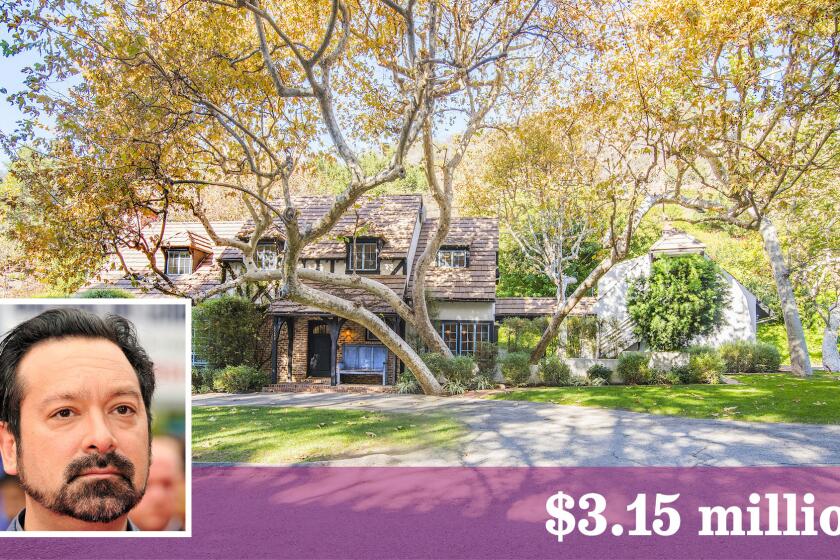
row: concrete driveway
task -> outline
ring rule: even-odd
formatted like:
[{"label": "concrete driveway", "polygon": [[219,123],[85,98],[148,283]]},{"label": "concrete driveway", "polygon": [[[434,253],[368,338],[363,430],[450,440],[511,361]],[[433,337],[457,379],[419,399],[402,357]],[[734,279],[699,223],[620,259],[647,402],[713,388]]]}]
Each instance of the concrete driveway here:
[{"label": "concrete driveway", "polygon": [[840,465],[840,426],[750,423],[724,420],[706,420],[644,414],[625,411],[527,402],[431,397],[419,395],[360,395],[333,393],[258,393],[243,395],[210,394],[193,396],[193,405],[201,406],[282,406],[340,408],[402,413],[441,413],[455,418],[467,425],[468,433],[453,444],[452,449],[427,448],[400,454],[380,454],[319,464],[355,466],[705,466]]}]

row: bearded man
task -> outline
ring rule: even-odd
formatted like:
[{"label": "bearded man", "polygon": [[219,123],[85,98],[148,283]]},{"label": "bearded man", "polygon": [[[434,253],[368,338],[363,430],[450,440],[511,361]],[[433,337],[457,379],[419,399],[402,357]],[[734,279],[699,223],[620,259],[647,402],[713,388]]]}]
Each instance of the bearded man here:
[{"label": "bearded man", "polygon": [[4,469],[10,475],[17,475],[25,493],[25,507],[12,521],[9,531],[137,531],[136,527],[128,518],[128,513],[141,499],[145,491],[151,457],[151,421],[150,406],[155,384],[153,365],[146,352],[138,343],[133,325],[124,318],[112,315],[103,318],[74,307],[49,310],[12,328],[0,344],[0,452]]}]

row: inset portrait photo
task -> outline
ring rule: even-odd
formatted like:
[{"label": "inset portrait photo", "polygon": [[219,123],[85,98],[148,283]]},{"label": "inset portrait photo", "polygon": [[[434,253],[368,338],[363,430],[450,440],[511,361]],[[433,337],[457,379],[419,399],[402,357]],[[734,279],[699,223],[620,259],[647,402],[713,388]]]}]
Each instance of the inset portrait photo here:
[{"label": "inset portrait photo", "polygon": [[187,368],[190,356],[190,303],[186,300],[20,300],[8,299],[0,301],[0,536],[190,536],[190,466]]}]

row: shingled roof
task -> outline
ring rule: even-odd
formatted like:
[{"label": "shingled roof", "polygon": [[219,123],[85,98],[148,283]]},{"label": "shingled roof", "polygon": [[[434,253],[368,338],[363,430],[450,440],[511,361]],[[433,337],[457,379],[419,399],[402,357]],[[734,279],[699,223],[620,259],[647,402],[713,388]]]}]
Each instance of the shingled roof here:
[{"label": "shingled roof", "polygon": [[[470,252],[468,268],[440,268],[433,262],[426,276],[427,290],[433,298],[441,300],[458,301],[468,300],[479,301],[491,301],[495,299],[498,241],[498,224],[496,218],[452,218],[449,231],[443,246],[468,247]],[[438,224],[438,219],[426,219],[422,225],[414,265],[423,252]]]},{"label": "shingled roof", "polygon": [[[329,233],[316,242],[306,247],[300,257],[306,259],[333,258],[340,259],[346,257],[346,243],[338,238],[353,236],[354,230],[359,237],[379,237],[383,241],[380,256],[386,259],[407,257],[414,231],[414,225],[422,207],[422,195],[363,196],[356,207],[351,207],[338,221]],[[297,196],[292,199],[293,206],[299,210],[299,222],[302,231],[327,213],[335,201],[334,196]],[[284,239],[285,235],[284,225],[278,218],[274,222],[273,228],[262,236]],[[242,254],[238,249],[228,248],[222,255],[222,260],[242,260]],[[237,236],[247,239],[254,231],[253,221],[249,220],[244,223]],[[283,204],[277,204],[278,210]]]},{"label": "shingled roof", "polygon": [[[549,316],[553,314],[557,307],[557,300],[553,297],[505,297],[496,299],[495,314],[496,318],[513,317],[529,317]],[[571,311],[570,316],[579,316],[595,314],[593,307],[596,301],[595,297],[583,297]]]},{"label": "shingled roof", "polygon": [[[222,252],[224,247],[214,245],[206,236],[206,232],[201,222],[167,222],[162,247],[194,247],[206,255],[198,264],[192,274],[171,277],[176,287],[192,296],[208,290],[218,285],[222,277],[220,265],[216,259]],[[147,257],[141,251],[134,249],[123,249],[122,256],[130,270],[138,277],[139,282],[131,282],[115,256],[112,260],[117,268],[103,271],[100,279],[88,283],[80,292],[101,288],[118,288],[130,292],[136,297],[159,297],[161,294],[155,290],[144,290],[142,279],[147,276],[152,280],[158,278],[151,270]],[[242,227],[243,221],[225,221],[223,222],[212,222],[212,226],[221,237],[233,237]],[[143,233],[149,238],[158,233],[160,225],[152,223]],[[165,258],[162,248],[155,255],[157,266],[162,270],[165,265]]]},{"label": "shingled roof", "polygon": [[[334,295],[354,302],[374,313],[394,313],[393,309],[377,297],[361,289],[341,287],[312,282],[304,282],[308,285],[316,289],[322,290]],[[272,303],[269,310],[270,314],[286,316],[306,314],[313,315],[329,315],[325,311],[286,300],[279,300]],[[405,277],[390,275],[366,275],[367,278],[383,283],[401,297],[404,295],[405,285]]]}]

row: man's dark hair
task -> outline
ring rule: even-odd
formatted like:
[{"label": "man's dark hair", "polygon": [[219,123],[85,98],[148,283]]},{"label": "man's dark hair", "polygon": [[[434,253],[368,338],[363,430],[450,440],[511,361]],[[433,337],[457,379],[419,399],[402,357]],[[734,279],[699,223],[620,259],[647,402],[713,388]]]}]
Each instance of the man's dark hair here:
[{"label": "man's dark hair", "polygon": [[133,324],[123,317],[112,315],[101,317],[77,308],[61,308],[48,310],[18,325],[9,331],[0,343],[0,422],[6,422],[10,431],[18,441],[20,434],[20,407],[23,396],[21,386],[17,381],[17,367],[27,352],[35,345],[45,340],[78,337],[108,340],[119,346],[136,373],[150,428],[151,424],[150,405],[155,386],[153,363],[138,342]]}]

